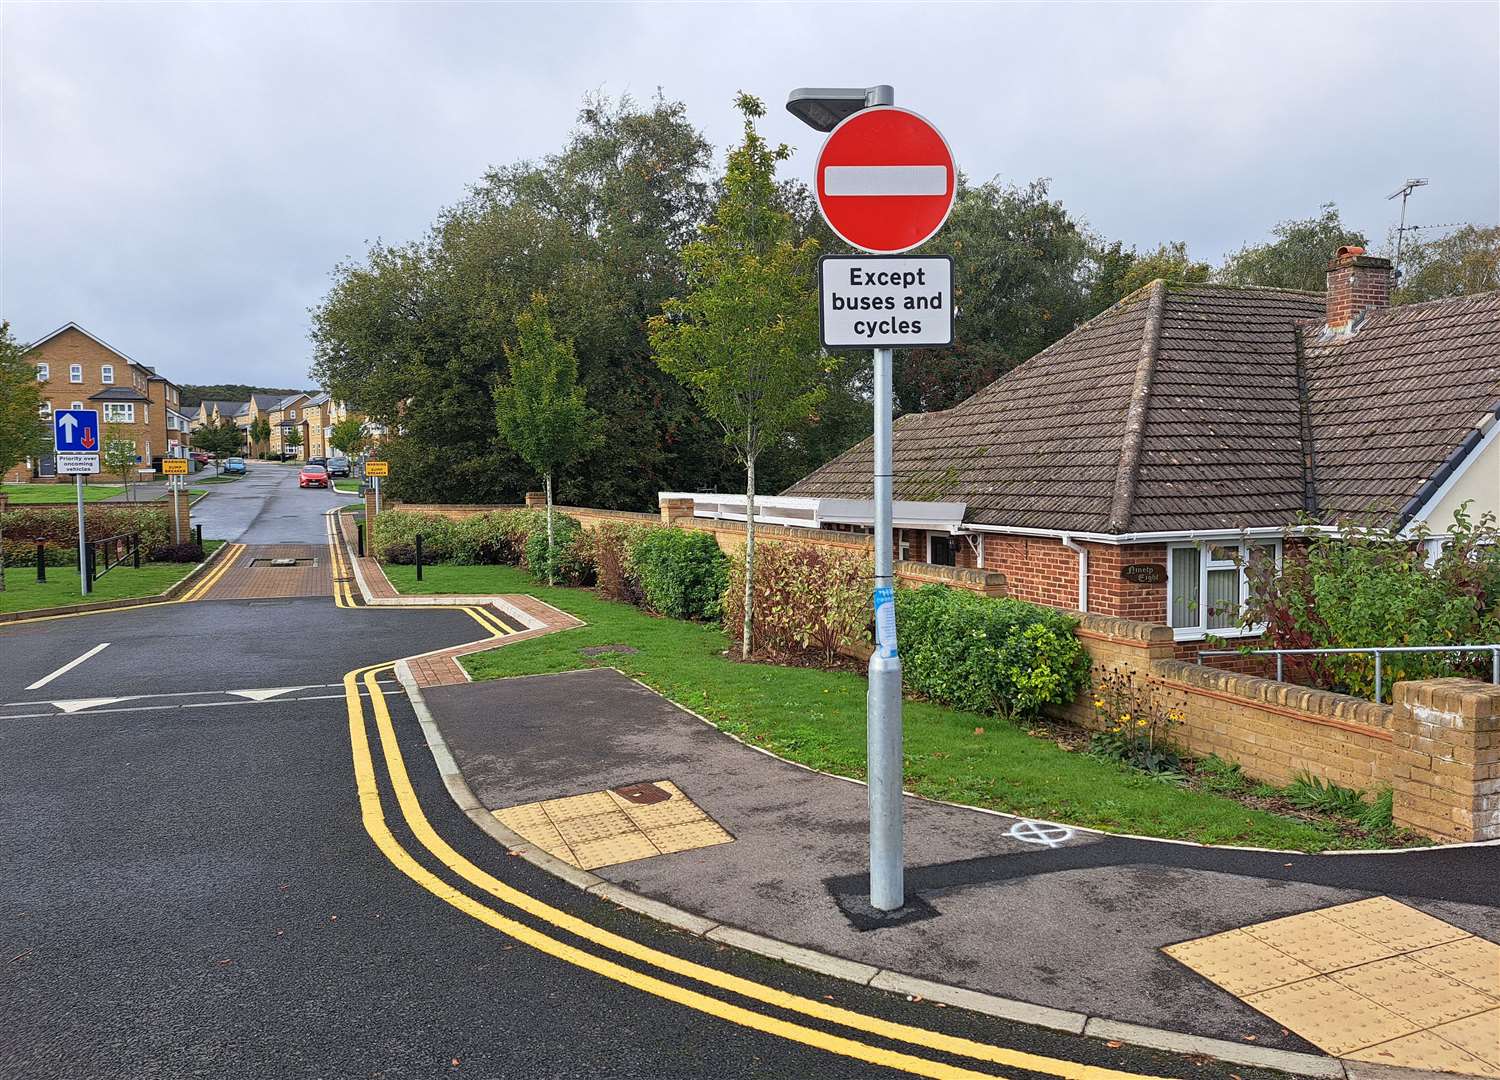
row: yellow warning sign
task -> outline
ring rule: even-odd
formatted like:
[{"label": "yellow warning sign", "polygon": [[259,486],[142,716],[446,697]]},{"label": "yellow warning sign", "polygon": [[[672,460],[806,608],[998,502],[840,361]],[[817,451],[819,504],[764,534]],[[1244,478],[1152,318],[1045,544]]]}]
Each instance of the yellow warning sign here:
[{"label": "yellow warning sign", "polygon": [[162,462],[162,473],[165,475],[186,475],[189,471],[188,463],[187,459],[179,458],[164,458]]},{"label": "yellow warning sign", "polygon": [[387,477],[389,474],[389,462],[381,460],[371,460],[366,462],[364,469],[366,477]]}]

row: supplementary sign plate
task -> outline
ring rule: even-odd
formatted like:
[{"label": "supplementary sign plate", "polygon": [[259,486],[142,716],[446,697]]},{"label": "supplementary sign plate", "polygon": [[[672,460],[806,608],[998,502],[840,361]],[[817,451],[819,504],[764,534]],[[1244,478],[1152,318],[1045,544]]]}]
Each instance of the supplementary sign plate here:
[{"label": "supplementary sign plate", "polygon": [[57,473],[61,475],[91,475],[100,472],[100,458],[98,454],[73,451],[59,451],[55,455]]},{"label": "supplementary sign plate", "polygon": [[828,348],[892,348],[948,346],[953,342],[953,271],[950,257],[824,256],[820,261],[820,328],[822,344]]},{"label": "supplementary sign plate", "polygon": [[389,474],[389,462],[380,460],[372,460],[365,463],[364,472],[367,477],[387,477]]}]

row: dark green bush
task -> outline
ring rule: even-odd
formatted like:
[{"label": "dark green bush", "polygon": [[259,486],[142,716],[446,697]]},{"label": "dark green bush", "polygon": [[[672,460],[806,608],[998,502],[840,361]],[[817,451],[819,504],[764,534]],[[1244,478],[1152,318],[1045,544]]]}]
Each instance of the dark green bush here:
[{"label": "dark green bush", "polygon": [[452,532],[452,562],[474,565],[520,565],[524,562],[527,538],[537,529],[545,530],[545,513],[531,510],[508,510],[483,513],[454,522]]},{"label": "dark green bush", "polygon": [[534,525],[525,542],[525,563],[535,579],[541,582],[552,582],[558,585],[580,586],[592,584],[595,578],[595,566],[590,538],[577,519],[554,511],[554,542],[549,560],[545,512],[536,512]]},{"label": "dark green bush", "polygon": [[658,526],[617,522],[605,522],[595,528],[592,535],[597,576],[597,588],[600,595],[607,599],[642,605],[645,600],[640,580],[630,554],[633,544],[647,531]]},{"label": "dark green bush", "polygon": [[897,589],[898,635],[906,687],[932,700],[968,710],[990,712],[1022,720],[1036,716],[1046,705],[1066,705],[1087,684],[1091,662],[1075,635],[1076,621],[1059,611],[1011,599],[990,598],[940,585],[929,585],[915,590]]},{"label": "dark green bush", "polygon": [[386,511],[376,516],[369,530],[369,549],[374,556],[383,561],[399,564],[411,564],[415,558],[415,537],[422,535],[424,563],[435,563],[451,561],[454,549],[454,522],[437,515],[405,511]]},{"label": "dark green bush", "polygon": [[719,617],[722,596],[728,580],[728,560],[711,533],[661,526],[642,529],[629,546],[627,564],[638,581],[645,605],[659,614],[678,619],[710,620]]},{"label": "dark green bush", "polygon": [[[38,541],[46,541],[46,560],[49,565],[77,565],[77,541],[76,508],[71,504],[48,506],[26,506],[7,511],[0,518],[3,523],[4,562],[8,566],[35,565],[35,548]],[[139,532],[142,555],[172,544],[171,521],[163,505],[97,504],[86,505],[85,514],[87,534],[94,539]]]}]

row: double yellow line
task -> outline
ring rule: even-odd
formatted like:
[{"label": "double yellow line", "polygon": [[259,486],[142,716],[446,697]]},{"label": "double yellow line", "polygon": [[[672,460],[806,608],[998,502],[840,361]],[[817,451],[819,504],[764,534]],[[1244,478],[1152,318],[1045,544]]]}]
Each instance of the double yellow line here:
[{"label": "double yellow line", "polygon": [[[326,515],[326,526],[332,561],[333,595],[336,605],[341,608],[357,608],[353,584],[354,574],[353,566],[343,541],[337,513]],[[419,610],[462,610],[478,623],[492,638],[502,637],[514,632],[487,608],[473,605],[425,605]]]},{"label": "double yellow line", "polygon": [[[501,882],[454,850],[431,826],[413,789],[377,677],[395,667],[387,663],[355,669],[344,676],[353,763],[364,827],[381,852],[406,876],[441,900],[508,937],[582,969],[721,1020],[849,1058],[937,1080],[973,1080],[994,1075],[871,1044],[775,1016],[664,980],[648,971],[656,969],[802,1017],[917,1048],[1073,1080],[1139,1080],[1139,1075],[1015,1050],[892,1021],[810,999],[678,957],[598,927]],[[559,940],[468,895],[423,866],[394,836],[387,823],[369,741],[360,684],[368,691],[388,780],[404,822],[422,848],[455,875],[495,899],[543,923],[642,964],[649,970],[641,971]]]},{"label": "double yellow line", "polygon": [[204,598],[228,571],[245,551],[245,545],[234,543],[229,545],[229,551],[222,556],[218,565],[212,571],[180,597],[168,603],[186,603]]}]

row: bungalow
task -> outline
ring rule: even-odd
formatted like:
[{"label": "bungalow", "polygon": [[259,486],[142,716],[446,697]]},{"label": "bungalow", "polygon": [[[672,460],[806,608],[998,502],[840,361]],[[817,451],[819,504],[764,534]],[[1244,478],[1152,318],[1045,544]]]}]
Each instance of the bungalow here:
[{"label": "bungalow", "polygon": [[[1179,643],[1235,635],[1246,587],[1243,565],[1253,555],[1279,558],[1286,529],[1303,518],[1330,532],[1357,522],[1442,531],[1458,505],[1500,512],[1500,292],[1391,308],[1391,262],[1345,247],[1329,265],[1326,293],[1155,282],[1133,293],[953,409],[898,418],[893,440],[898,558],[1002,571],[1011,596],[1049,605],[1171,625]],[[867,439],[776,496],[757,499],[757,521],[816,529],[871,530],[871,446]],[[744,519],[745,496],[666,493],[664,498],[692,499],[696,516]]]}]

